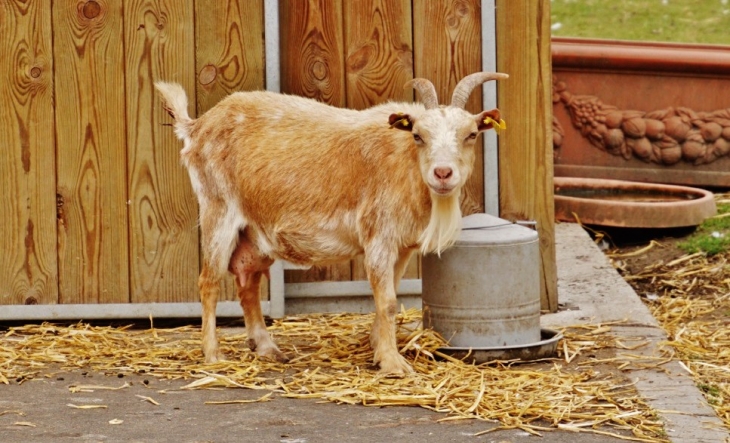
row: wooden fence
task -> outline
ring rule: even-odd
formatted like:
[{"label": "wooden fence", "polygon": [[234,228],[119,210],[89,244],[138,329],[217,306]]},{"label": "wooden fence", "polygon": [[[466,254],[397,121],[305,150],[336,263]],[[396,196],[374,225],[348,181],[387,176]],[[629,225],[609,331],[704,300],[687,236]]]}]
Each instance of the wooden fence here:
[{"label": "wooden fence", "polygon": [[[0,2],[0,189],[5,201],[0,217],[0,305],[178,302],[196,301],[200,261],[196,203],[185,171],[179,161],[180,145],[152,87],[155,80],[179,81],[193,98],[199,115],[231,91],[265,89],[264,2],[249,0],[96,0],[32,1],[7,0]],[[401,88],[413,76],[431,78],[443,99],[462,76],[482,69],[480,0],[279,0],[281,91],[317,98],[340,107],[363,108],[390,99],[411,100],[414,92]],[[498,68],[513,75],[499,90],[500,106],[511,128],[500,141],[500,207],[505,217],[538,219],[543,260],[543,308],[556,308],[552,207],[552,171],[549,129],[549,4],[548,0],[497,1]],[[365,279],[362,265],[355,262],[309,271],[287,271],[287,282]],[[463,204],[466,212],[484,211],[483,159],[480,155]],[[475,92],[467,107],[474,112],[481,110],[481,98]],[[415,260],[408,270],[408,277],[419,276]],[[233,300],[230,281],[224,299]]]}]

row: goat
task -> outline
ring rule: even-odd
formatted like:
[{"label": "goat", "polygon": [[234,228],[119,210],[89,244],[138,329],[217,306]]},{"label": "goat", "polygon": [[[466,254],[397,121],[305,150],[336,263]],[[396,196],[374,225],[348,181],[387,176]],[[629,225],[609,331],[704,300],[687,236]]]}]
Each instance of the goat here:
[{"label": "goat", "polygon": [[259,283],[276,258],[303,266],[326,265],[364,254],[364,265],[373,290],[376,311],[370,337],[375,362],[381,372],[395,374],[413,371],[410,365],[398,351],[395,332],[396,289],[413,251],[439,253],[453,243],[460,230],[459,195],[474,166],[476,137],[482,131],[503,126],[498,108],[473,115],[463,109],[472,90],[485,81],[508,78],[504,73],[476,73],[463,78],[455,88],[450,106],[439,106],[433,83],[424,79],[412,79],[407,86],[417,89],[423,103],[386,103],[361,111],[337,108],[306,98],[263,91],[232,93],[197,119],[188,116],[186,91],[178,84],[159,82],[155,85],[163,99],[163,107],[173,117],[176,136],[185,143],[180,153],[199,203],[203,263],[199,283],[202,311],[202,347],[206,362],[215,362],[223,358],[218,349],[215,312],[221,279],[228,270],[234,274],[247,330],[249,346],[261,356],[283,362],[289,359],[275,344],[266,329],[259,302]]}]

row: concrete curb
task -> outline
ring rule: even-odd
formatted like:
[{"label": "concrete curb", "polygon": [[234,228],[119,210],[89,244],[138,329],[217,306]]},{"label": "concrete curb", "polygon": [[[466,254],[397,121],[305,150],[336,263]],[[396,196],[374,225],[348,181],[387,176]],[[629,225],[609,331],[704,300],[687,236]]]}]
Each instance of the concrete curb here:
[{"label": "concrete curb", "polygon": [[[667,335],[627,282],[613,269],[608,260],[578,224],[556,224],[556,249],[558,276],[558,294],[560,303],[568,309],[554,314],[542,315],[541,322],[543,327],[558,328],[581,323],[601,323],[626,320],[622,325],[613,327],[613,332],[619,337],[642,337],[648,340],[649,344],[631,352],[647,357],[660,356],[659,349],[662,341],[667,340]],[[658,412],[665,424],[665,429],[671,441],[686,443],[720,443],[730,441],[728,430],[707,403],[690,376],[678,362],[672,361],[657,369],[632,370],[629,374],[641,396],[647,399],[647,403]]]}]

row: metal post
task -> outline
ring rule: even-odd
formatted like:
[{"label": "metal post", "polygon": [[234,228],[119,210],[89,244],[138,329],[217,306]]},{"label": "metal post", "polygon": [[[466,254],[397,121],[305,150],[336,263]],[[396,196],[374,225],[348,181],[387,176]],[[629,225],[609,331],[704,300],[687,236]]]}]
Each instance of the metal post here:
[{"label": "metal post", "polygon": [[[485,213],[499,217],[499,174],[498,151],[498,139],[495,131],[487,131],[483,133],[484,155],[484,183]],[[482,0],[481,5],[482,57],[482,70],[494,72],[497,70],[496,55],[496,12],[495,0]],[[497,107],[497,82],[486,82],[483,88],[483,103],[484,109],[492,109]]]}]

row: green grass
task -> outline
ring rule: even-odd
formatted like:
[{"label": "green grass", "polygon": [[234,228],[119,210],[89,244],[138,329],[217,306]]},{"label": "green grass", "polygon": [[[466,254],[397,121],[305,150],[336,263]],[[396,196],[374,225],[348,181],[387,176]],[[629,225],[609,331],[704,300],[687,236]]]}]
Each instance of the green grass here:
[{"label": "green grass", "polygon": [[719,401],[722,395],[721,389],[716,386],[703,383],[700,383],[696,385],[702,392],[706,394],[706,398],[711,405],[719,405]]},{"label": "green grass", "polygon": [[[678,243],[678,247],[688,253],[704,252],[708,255],[713,255],[725,252],[730,248],[730,215],[723,217],[716,217],[705,220],[692,235],[682,242]],[[730,213],[730,204],[718,204],[718,215]]]},{"label": "green grass", "polygon": [[611,39],[657,41],[730,45],[730,1],[724,0],[552,0],[551,5],[551,19],[553,26],[553,36],[562,36]]}]

